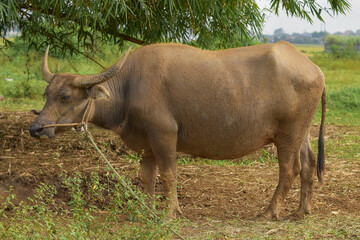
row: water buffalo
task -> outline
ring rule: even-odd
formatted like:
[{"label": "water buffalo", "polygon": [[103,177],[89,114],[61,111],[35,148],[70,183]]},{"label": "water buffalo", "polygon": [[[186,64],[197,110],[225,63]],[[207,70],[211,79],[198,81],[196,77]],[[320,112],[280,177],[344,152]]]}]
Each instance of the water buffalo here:
[{"label": "water buffalo", "polygon": [[[88,76],[66,73],[54,74],[49,71],[47,63],[48,49],[45,54],[42,66],[43,77],[49,84],[45,89],[46,103],[40,114],[30,127],[30,136],[37,137],[44,135],[51,138],[65,129],[61,127],[41,128],[46,124],[80,122],[89,99],[93,99],[94,105],[89,117],[89,122],[117,133],[130,148],[143,155],[140,165],[140,174],[149,203],[153,201],[156,169],[158,166],[169,204],[169,217],[175,217],[177,212],[181,213],[178,203],[176,187],[177,173],[176,152],[182,152],[201,157],[213,159],[228,159],[239,158],[249,154],[269,143],[274,143],[277,148],[279,171],[279,180],[276,190],[266,211],[258,217],[265,219],[278,219],[280,206],[299,172],[301,176],[301,195],[299,208],[290,217],[302,217],[310,212],[313,180],[317,166],[318,175],[320,182],[324,167],[324,157],[323,134],[325,111],[325,86],[323,74],[319,68],[287,41],[273,44],[268,44],[217,51],[207,51],[180,44],[158,44],[145,46],[123,56],[121,60],[102,73]],[[322,117],[319,136],[319,152],[317,161],[309,142],[309,129],[317,107],[322,98]]]}]

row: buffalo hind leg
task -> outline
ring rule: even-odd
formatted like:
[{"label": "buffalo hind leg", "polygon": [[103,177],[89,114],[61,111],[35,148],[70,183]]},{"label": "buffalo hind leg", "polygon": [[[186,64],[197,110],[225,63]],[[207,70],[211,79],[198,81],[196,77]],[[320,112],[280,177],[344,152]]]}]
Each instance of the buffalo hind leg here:
[{"label": "buffalo hind leg", "polygon": [[297,144],[290,144],[288,142],[284,144],[277,144],[278,159],[279,169],[279,179],[277,187],[275,192],[269,205],[267,209],[263,214],[259,215],[256,219],[261,220],[270,220],[274,219],[279,220],[279,214],[281,205],[284,200],[294,181],[296,177],[300,171],[300,147],[296,147]]},{"label": "buffalo hind leg", "polygon": [[293,213],[286,217],[286,219],[296,219],[303,218],[306,214],[310,214],[311,208],[312,193],[313,185],[313,181],[316,170],[316,156],[310,145],[309,138],[308,134],[307,134],[301,149],[300,157],[301,161],[301,173],[300,171],[301,179],[301,184],[300,203],[299,208]]},{"label": "buffalo hind leg", "polygon": [[153,208],[154,206],[155,185],[156,175],[156,164],[154,156],[150,155],[144,155],[141,161],[140,162],[140,166],[139,175],[141,179],[143,185],[144,191],[144,193],[148,207]]}]

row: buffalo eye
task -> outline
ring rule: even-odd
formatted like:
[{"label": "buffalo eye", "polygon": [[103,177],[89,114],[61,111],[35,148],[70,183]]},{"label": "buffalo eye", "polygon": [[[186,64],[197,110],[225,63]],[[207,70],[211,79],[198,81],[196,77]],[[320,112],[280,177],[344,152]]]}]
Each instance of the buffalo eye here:
[{"label": "buffalo eye", "polygon": [[60,100],[63,102],[67,102],[70,98],[70,96],[66,95],[64,95],[60,97]]}]

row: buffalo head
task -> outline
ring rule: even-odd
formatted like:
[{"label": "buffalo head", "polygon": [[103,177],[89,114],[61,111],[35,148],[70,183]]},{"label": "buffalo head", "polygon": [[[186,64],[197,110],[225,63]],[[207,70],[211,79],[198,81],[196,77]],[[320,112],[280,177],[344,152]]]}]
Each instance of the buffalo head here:
[{"label": "buffalo head", "polygon": [[59,132],[66,130],[68,128],[62,127],[57,127],[43,128],[43,126],[50,124],[59,124],[80,122],[86,108],[87,103],[89,99],[110,98],[110,93],[100,84],[111,78],[120,70],[126,59],[130,51],[130,47],[121,60],[105,71],[99,74],[86,76],[68,73],[58,74],[54,74],[50,72],[47,61],[49,48],[48,46],[42,64],[42,75],[45,81],[49,83],[45,91],[46,103],[39,115],[30,127],[30,136],[38,138],[41,136],[46,136],[49,138],[53,138]]}]

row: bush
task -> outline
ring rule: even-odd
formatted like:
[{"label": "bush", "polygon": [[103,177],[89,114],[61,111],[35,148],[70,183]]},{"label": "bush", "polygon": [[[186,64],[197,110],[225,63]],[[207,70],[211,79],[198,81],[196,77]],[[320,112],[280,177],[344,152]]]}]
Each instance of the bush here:
[{"label": "bush", "polygon": [[345,36],[331,35],[327,35],[325,39],[326,44],[333,45],[346,45],[350,43],[356,45],[360,45],[360,36]]},{"label": "bush", "polygon": [[354,45],[351,43],[346,44],[348,45],[341,45],[343,46],[335,45],[331,45],[330,48],[330,56],[337,58],[355,58],[359,56],[359,53],[354,49]]},{"label": "bush", "polygon": [[337,58],[355,58],[360,56],[359,54],[360,44],[360,36],[342,36],[328,35],[325,39],[325,47],[326,51],[329,51],[331,56]]}]

